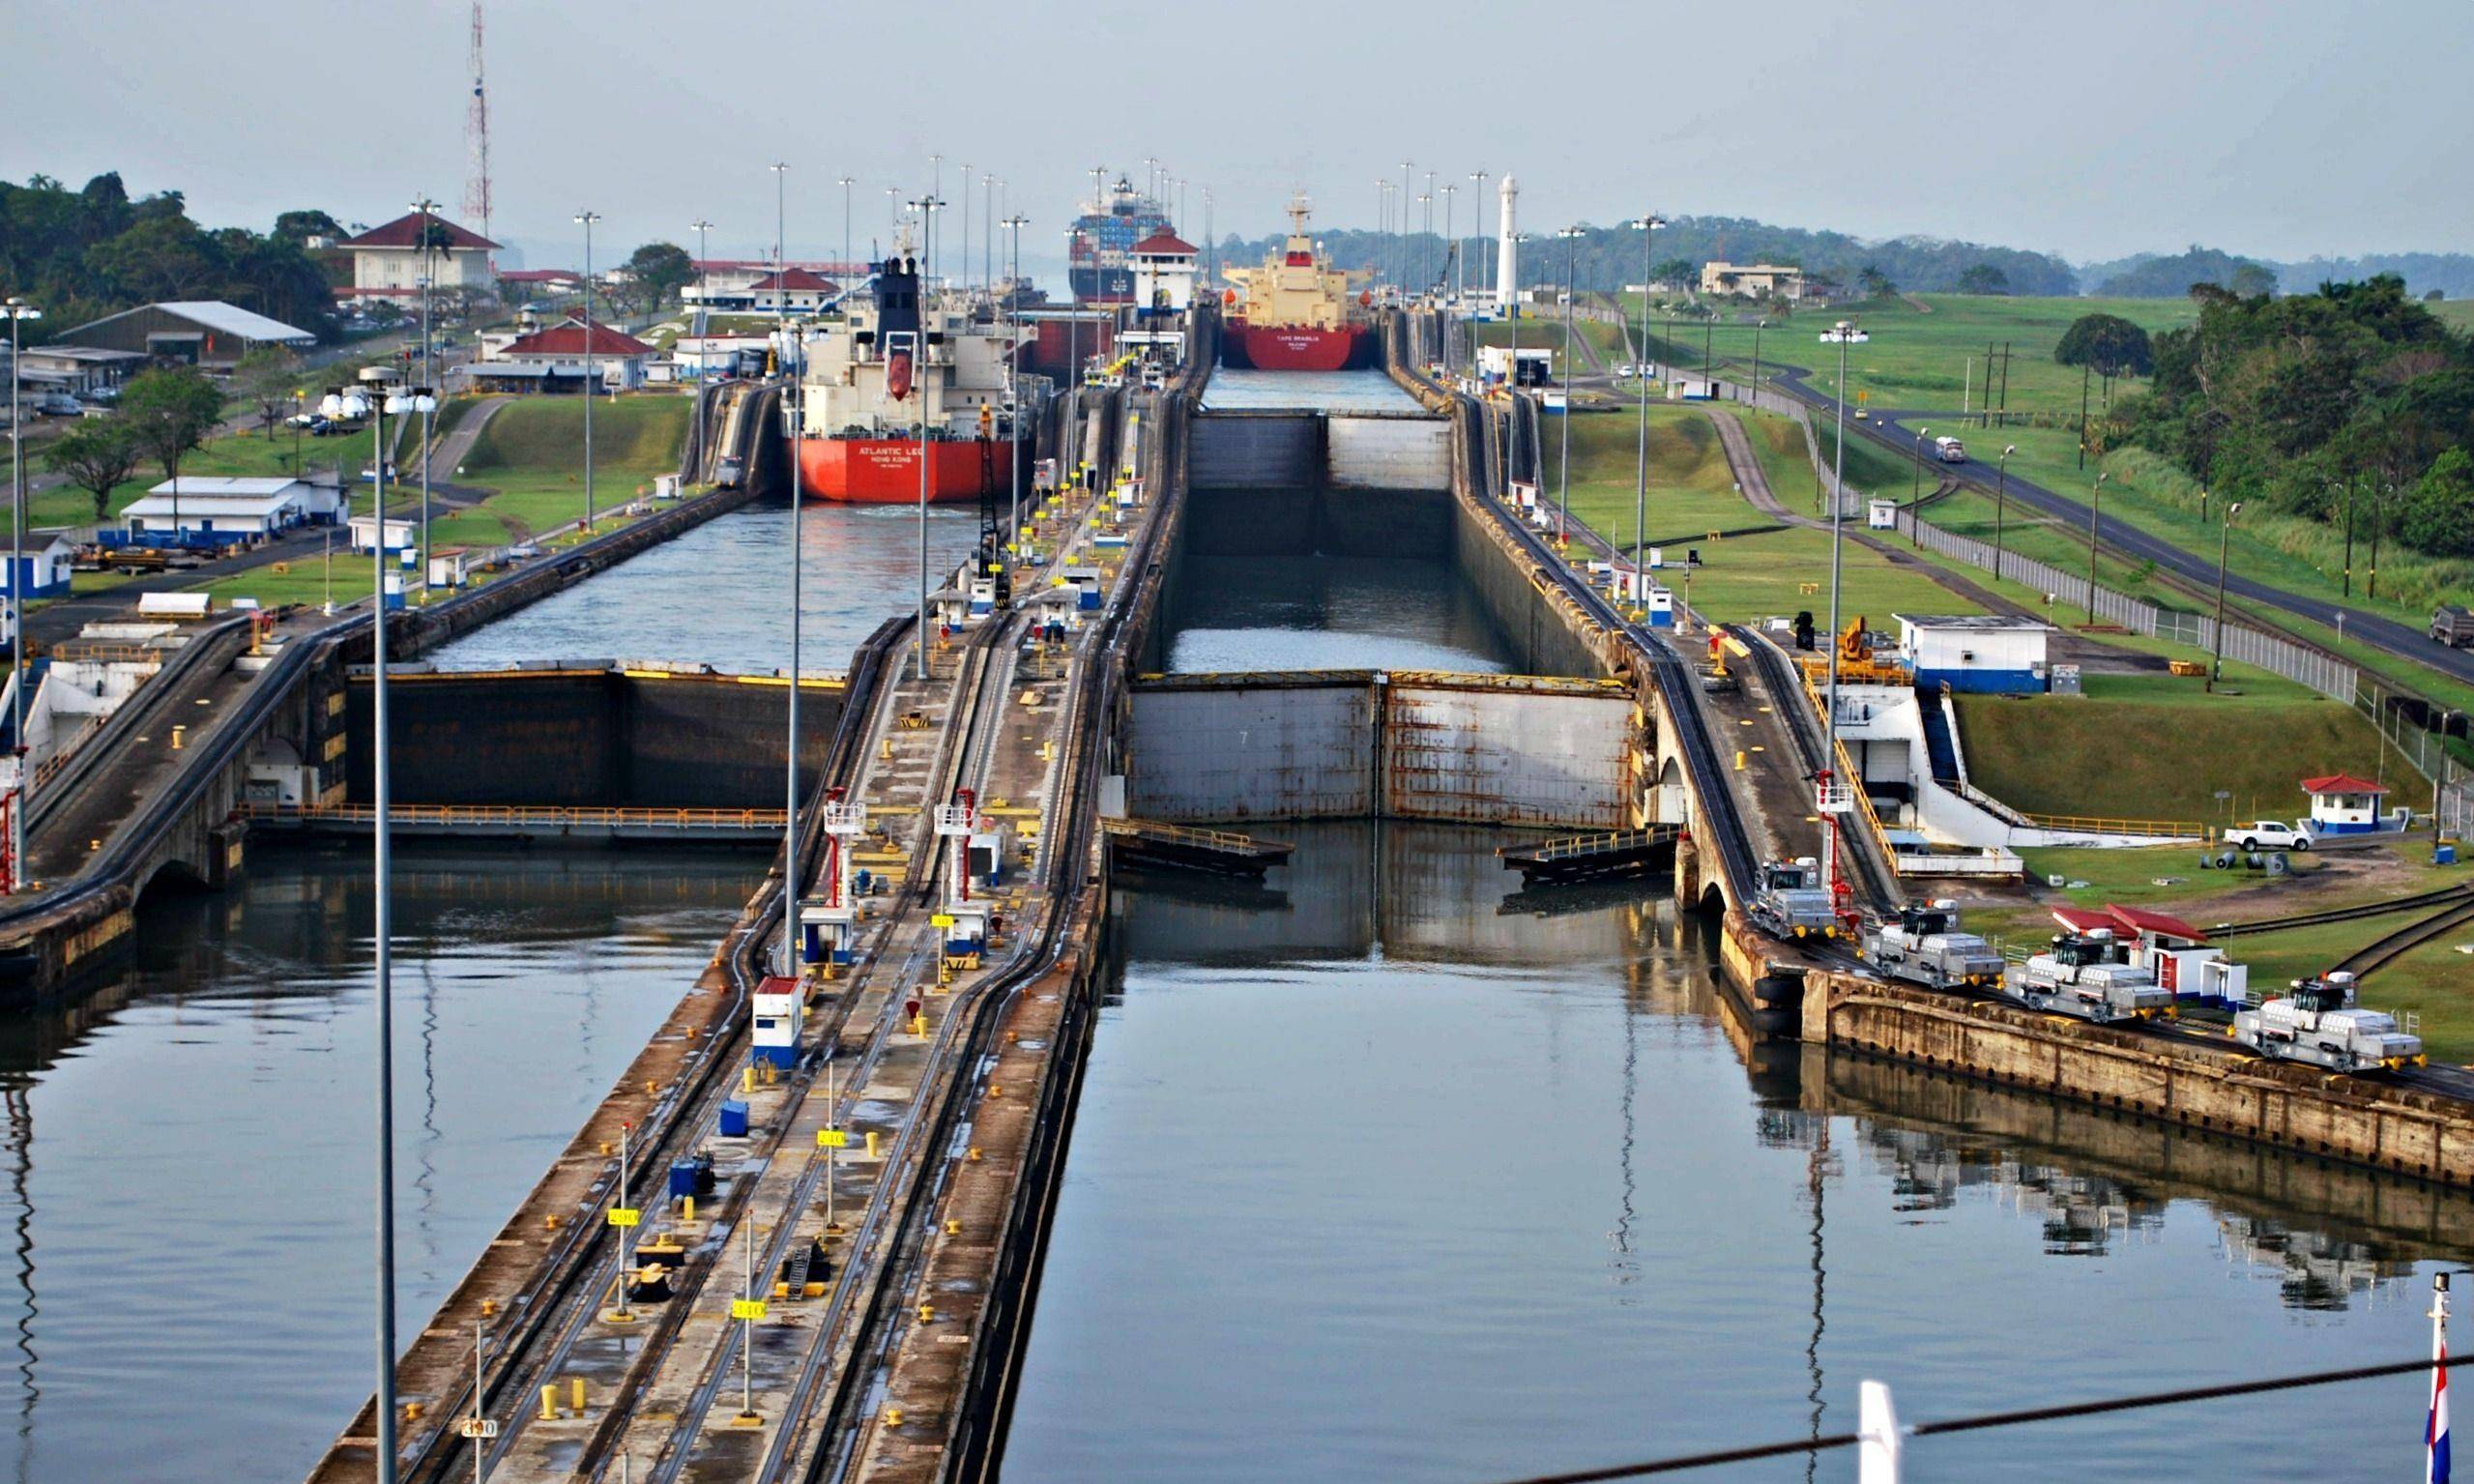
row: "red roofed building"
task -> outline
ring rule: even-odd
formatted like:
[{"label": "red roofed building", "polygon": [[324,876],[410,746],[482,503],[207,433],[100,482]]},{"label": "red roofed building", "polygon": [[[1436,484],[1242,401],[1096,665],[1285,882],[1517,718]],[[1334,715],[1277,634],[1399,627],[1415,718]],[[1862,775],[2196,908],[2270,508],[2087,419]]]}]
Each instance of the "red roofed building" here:
[{"label": "red roofed building", "polygon": [[1163,228],[1132,246],[1126,255],[1133,276],[1133,302],[1140,309],[1181,313],[1190,308],[1196,282],[1198,249]]},{"label": "red roofed building", "polygon": [[2238,1006],[2247,992],[2247,966],[2230,962],[2221,948],[2207,946],[2207,933],[2183,919],[2161,912],[2108,903],[2101,910],[2056,907],[2051,916],[2067,930],[2080,935],[2098,930],[2109,931],[2123,944],[2127,961],[2154,973],[2159,983],[2180,998]]},{"label": "red roofed building", "polygon": [[[682,303],[690,307],[701,306],[714,311],[742,311],[756,307],[755,286],[772,277],[776,266],[770,260],[741,259],[694,259],[698,276],[682,290]],[[793,298],[796,308],[800,274],[828,284],[829,298],[837,282],[856,282],[867,276],[866,265],[825,260],[794,260],[781,265],[794,279]]]},{"label": "red roofed building", "polygon": [[2310,798],[2310,826],[2314,833],[2343,834],[2372,832],[2382,828],[2379,813],[2383,798],[2390,792],[2383,784],[2342,773],[2302,780],[2301,787]]},{"label": "red roofed building", "polygon": [[410,213],[337,245],[353,258],[353,285],[336,291],[339,299],[389,300],[404,304],[417,303],[424,275],[438,293],[465,292],[474,297],[495,297],[496,276],[490,255],[500,246],[437,215]]},{"label": "red roofed building", "polygon": [[747,292],[749,308],[776,312],[815,310],[840,292],[837,284],[816,273],[800,267],[790,267],[778,275],[768,273],[751,284]]},{"label": "red roofed building", "polygon": [[571,318],[560,324],[530,332],[489,351],[484,359],[467,367],[475,386],[499,391],[576,392],[583,389],[589,375],[597,389],[610,391],[635,390],[645,384],[647,364],[659,354],[654,347],[623,332],[596,323],[588,333],[581,319]]}]

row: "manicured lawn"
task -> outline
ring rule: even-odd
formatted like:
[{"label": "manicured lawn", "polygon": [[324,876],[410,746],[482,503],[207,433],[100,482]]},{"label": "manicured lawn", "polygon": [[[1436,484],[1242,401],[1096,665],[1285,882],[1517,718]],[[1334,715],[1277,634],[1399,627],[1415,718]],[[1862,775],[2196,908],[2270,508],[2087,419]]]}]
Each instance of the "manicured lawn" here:
[{"label": "manicured lawn", "polygon": [[[1738,494],[1715,429],[1700,407],[1652,404],[1648,411],[1648,477],[1645,506],[1645,537],[1651,543],[1761,523],[1766,520]],[[1573,415],[1569,418],[1572,463],[1571,505],[1576,518],[1626,545],[1632,540],[1639,479],[1642,420],[1637,408]],[[1552,415],[1542,420],[1544,451],[1542,493],[1551,502],[1559,488],[1562,425]]]},{"label": "manicured lawn", "polygon": [[[517,538],[576,520],[584,514],[582,457],[583,403],[574,397],[541,397],[520,400],[494,415],[464,463],[463,480],[497,492],[479,509],[499,517],[509,537]],[[595,457],[594,503],[597,512],[610,511],[650,491],[655,475],[676,470],[681,445],[692,421],[693,401],[685,396],[645,394],[599,402],[594,409]]]},{"label": "manicured lawn", "polygon": [[[294,475],[295,439],[286,431],[270,440],[262,431],[254,431],[215,439],[187,455],[181,462],[182,476],[269,477]],[[92,495],[81,488],[67,485],[29,492],[29,530],[96,523]],[[370,455],[368,438],[304,438],[298,440],[302,462],[311,470],[331,470],[340,464],[356,475]],[[133,471],[131,479],[114,487],[107,507],[114,515],[163,479],[160,466],[146,464]],[[34,444],[29,444],[28,480],[45,472]],[[8,535],[10,510],[0,500],[0,538]]]},{"label": "manicured lawn", "polygon": [[[1979,788],[2016,808],[2031,813],[2221,823],[2235,818],[2295,818],[2307,805],[2296,785],[2301,778],[2339,771],[2381,776],[2380,744],[2367,720],[2349,707],[2256,683],[2244,685],[2245,695],[2206,694],[2196,678],[2097,676],[2090,695],[2023,697],[1962,696],[1957,703],[1969,775]],[[2429,786],[2391,755],[2383,771],[2397,804],[2427,805]]]},{"label": "manicured lawn", "polygon": [[[1534,317],[1523,317],[1518,324],[1518,345],[1528,349],[1545,348],[1554,352],[1554,370],[1558,379],[1568,373],[1561,355],[1564,332],[1561,317],[1551,308]],[[1576,356],[1581,356],[1585,371],[1588,364],[1576,343],[1585,340],[1596,349],[1602,363],[1611,366],[1624,360],[1621,333],[1615,326],[1576,317],[1572,326]],[[1507,322],[1485,322],[1476,326],[1477,343],[1482,346],[1510,346],[1514,339],[1514,326]]]},{"label": "manicured lawn", "polygon": [[[2053,349],[2068,327],[2081,315],[2102,312],[2129,319],[2153,333],[2196,322],[2197,309],[2187,299],[2142,300],[1920,295],[1930,313],[1898,300],[1875,301],[1844,310],[1803,310],[1762,335],[1763,363],[1795,365],[1811,371],[1813,386],[1831,392],[1838,372],[1838,347],[1818,338],[1838,318],[1852,318],[1871,338],[1846,349],[1850,388],[1870,392],[1872,406],[1958,410],[1963,402],[1982,410],[1987,349],[2010,345],[2008,411],[2018,413],[2078,411],[2081,373],[2052,361]],[[1723,352],[1749,359],[1751,335],[1723,324],[1716,331]],[[2139,383],[2116,382],[2115,395]]]}]

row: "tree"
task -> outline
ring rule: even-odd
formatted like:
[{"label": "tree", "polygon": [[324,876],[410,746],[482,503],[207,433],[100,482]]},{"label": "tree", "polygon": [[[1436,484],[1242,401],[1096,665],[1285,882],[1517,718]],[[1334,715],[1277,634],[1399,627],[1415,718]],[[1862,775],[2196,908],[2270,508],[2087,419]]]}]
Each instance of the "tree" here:
[{"label": "tree", "polygon": [[2227,286],[2236,295],[2254,298],[2273,295],[2277,287],[2276,276],[2264,266],[2256,262],[2243,262],[2232,271]]},{"label": "tree", "polygon": [[1957,290],[1964,295],[2006,295],[2009,291],[2007,276],[1999,267],[1986,263],[1978,263],[1961,273]]},{"label": "tree", "polygon": [[1867,263],[1859,271],[1857,277],[1858,286],[1865,298],[1874,299],[1889,297],[1897,292],[1896,284],[1877,264]]},{"label": "tree", "polygon": [[2441,453],[2407,494],[2397,532],[2408,544],[2433,555],[2459,557],[2474,555],[2474,460],[2463,448],[2452,448]]},{"label": "tree", "polygon": [[346,235],[338,222],[326,211],[314,209],[302,209],[283,212],[277,217],[270,236],[300,246],[312,236],[338,240]]},{"label": "tree", "polygon": [[627,260],[625,266],[638,291],[644,296],[644,306],[649,309],[671,298],[682,288],[696,278],[697,271],[690,256],[684,248],[666,242],[655,242],[639,247]]},{"label": "tree", "polygon": [[117,412],[101,419],[82,419],[51,443],[43,455],[48,468],[91,494],[97,521],[107,519],[110,491],[128,479],[143,455],[126,415]]},{"label": "tree", "polygon": [[2425,292],[2422,297],[2424,302],[2428,304],[2435,304],[2444,302],[2446,298],[2445,290],[2438,288],[2432,288]]},{"label": "tree", "polygon": [[245,399],[258,408],[267,436],[272,439],[281,410],[299,389],[300,366],[297,356],[283,347],[268,344],[251,349],[236,365],[230,379],[231,386]]},{"label": "tree", "polygon": [[1689,258],[1675,256],[1657,262],[1651,270],[1651,283],[1688,284],[1696,280],[1697,267]]},{"label": "tree", "polygon": [[117,416],[126,419],[140,454],[161,466],[166,480],[177,482],[179,463],[186,453],[199,446],[219,418],[224,395],[209,379],[190,367],[150,369],[133,378],[123,391]]},{"label": "tree", "polygon": [[2076,320],[2057,343],[2053,359],[2062,365],[2086,366],[2106,377],[2153,374],[2155,366],[2154,346],[2146,332],[2133,322],[2108,313],[2090,313]]}]

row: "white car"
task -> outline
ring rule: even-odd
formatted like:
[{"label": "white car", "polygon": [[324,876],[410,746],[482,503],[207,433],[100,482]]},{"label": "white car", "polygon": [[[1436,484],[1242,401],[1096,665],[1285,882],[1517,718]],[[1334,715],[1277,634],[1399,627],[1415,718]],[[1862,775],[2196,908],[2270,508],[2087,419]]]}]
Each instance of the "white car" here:
[{"label": "white car", "polygon": [[2262,820],[2228,828],[2225,837],[2229,844],[2244,850],[2285,850],[2304,852],[2311,848],[2311,837],[2306,830],[2284,821]]}]

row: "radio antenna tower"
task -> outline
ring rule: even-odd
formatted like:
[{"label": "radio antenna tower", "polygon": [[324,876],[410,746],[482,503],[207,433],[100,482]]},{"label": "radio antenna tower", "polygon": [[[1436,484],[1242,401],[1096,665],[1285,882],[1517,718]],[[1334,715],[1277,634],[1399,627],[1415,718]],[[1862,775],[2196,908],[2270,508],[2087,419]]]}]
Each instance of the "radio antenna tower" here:
[{"label": "radio antenna tower", "polygon": [[466,125],[468,161],[463,205],[465,218],[485,238],[490,234],[491,189],[489,166],[488,113],[484,77],[483,53],[484,25],[481,0],[475,0],[472,6],[469,49],[469,69],[472,78],[472,91]]}]

